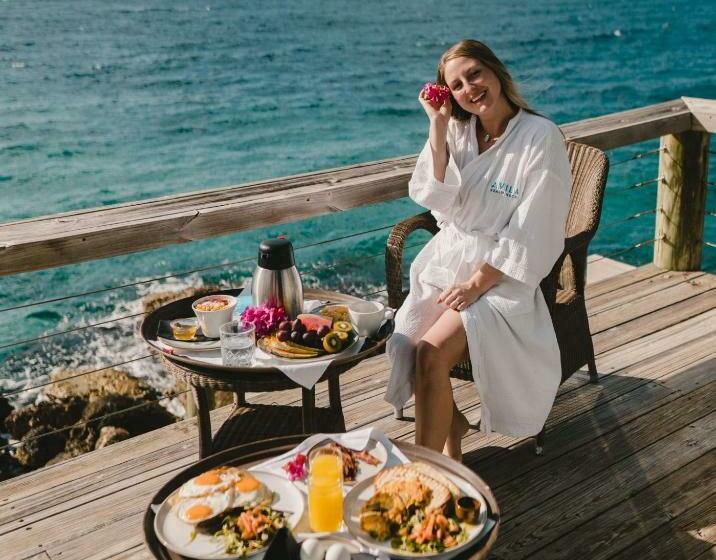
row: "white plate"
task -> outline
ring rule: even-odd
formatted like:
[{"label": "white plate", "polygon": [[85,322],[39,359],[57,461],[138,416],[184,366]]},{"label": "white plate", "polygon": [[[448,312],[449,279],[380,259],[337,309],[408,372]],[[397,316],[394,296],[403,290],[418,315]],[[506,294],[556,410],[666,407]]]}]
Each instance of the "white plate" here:
[{"label": "white plate", "polygon": [[[232,555],[225,553],[223,543],[218,539],[206,534],[197,534],[196,538],[191,539],[194,526],[181,520],[176,514],[176,509],[170,506],[167,499],[161,505],[155,516],[154,523],[154,529],[158,539],[166,548],[180,555],[197,560],[236,559],[243,557],[239,555]],[[256,471],[251,471],[252,475],[265,484],[275,495],[274,501],[270,506],[277,510],[292,512],[287,517],[290,528],[297,526],[305,510],[305,501],[303,495],[290,481],[273,474]],[[248,555],[257,560],[262,557],[265,550],[262,549]]]},{"label": "white plate", "polygon": [[313,358],[300,358],[294,359],[281,357],[263,350],[257,344],[255,358],[257,362],[264,362],[259,365],[271,365],[270,362],[284,364],[291,364],[298,365],[308,363],[312,363],[335,359],[341,357],[349,356],[358,353],[365,338],[356,335],[352,343],[347,347],[336,353],[332,354],[328,353],[324,355]]},{"label": "white plate", "polygon": [[357,484],[353,488],[344,498],[344,505],[343,518],[348,531],[356,537],[359,542],[368,547],[382,551],[396,558],[437,558],[445,560],[456,555],[482,534],[487,516],[487,508],[485,499],[475,487],[463,479],[448,472],[442,472],[459,487],[462,496],[469,496],[480,500],[481,505],[477,525],[472,525],[461,523],[468,533],[468,537],[465,542],[440,554],[430,553],[415,553],[393,549],[389,540],[383,541],[376,540],[360,528],[360,513],[362,506],[375,494],[375,488],[373,482],[374,477],[367,478]]},{"label": "white plate", "polygon": [[157,340],[168,346],[179,349],[198,351],[203,351],[216,349],[220,348],[220,339],[196,342],[188,341],[180,341],[157,336]]}]

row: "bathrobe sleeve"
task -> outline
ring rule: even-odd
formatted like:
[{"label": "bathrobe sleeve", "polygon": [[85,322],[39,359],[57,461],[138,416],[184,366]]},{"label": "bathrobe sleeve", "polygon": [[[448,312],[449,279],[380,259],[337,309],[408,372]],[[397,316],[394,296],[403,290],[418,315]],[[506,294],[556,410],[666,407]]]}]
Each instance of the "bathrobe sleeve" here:
[{"label": "bathrobe sleeve", "polygon": [[450,211],[457,200],[461,184],[460,172],[454,156],[456,148],[455,143],[455,128],[451,121],[448,127],[447,142],[450,155],[448,165],[446,170],[444,182],[438,181],[435,177],[433,171],[433,158],[429,138],[420,154],[412,176],[409,182],[409,195],[417,203],[433,212],[439,222],[444,221],[444,217],[450,215]]},{"label": "bathrobe sleeve", "polygon": [[487,255],[486,262],[511,277],[532,287],[536,288],[544,277],[549,273],[564,247],[565,226],[570,203],[571,173],[563,138],[555,125],[545,139],[537,143],[536,154],[527,168],[523,185],[523,197],[498,237],[497,246]]}]

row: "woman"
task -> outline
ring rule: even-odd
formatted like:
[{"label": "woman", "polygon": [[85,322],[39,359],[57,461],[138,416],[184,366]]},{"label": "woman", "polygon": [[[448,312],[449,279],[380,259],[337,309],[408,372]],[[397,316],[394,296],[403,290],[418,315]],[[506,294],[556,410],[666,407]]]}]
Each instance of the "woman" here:
[{"label": "woman", "polygon": [[468,421],[454,404],[449,372],[455,364],[470,357],[481,402],[481,430],[486,433],[497,432],[512,436],[533,436],[541,431],[554,400],[561,377],[560,354],[550,316],[539,285],[563,250],[564,230],[570,198],[571,174],[562,134],[555,124],[531,110],[518,92],[506,68],[488,47],[475,40],[464,40],[450,48],[440,58],[437,83],[449,87],[451,95],[440,107],[421,94],[419,100],[429,118],[429,138],[419,157],[409,185],[410,197],[434,213],[441,230],[422,250],[411,266],[409,294],[396,316],[396,328],[387,350],[393,367],[385,399],[400,409],[415,392],[416,442],[461,460],[461,440],[468,430]]}]

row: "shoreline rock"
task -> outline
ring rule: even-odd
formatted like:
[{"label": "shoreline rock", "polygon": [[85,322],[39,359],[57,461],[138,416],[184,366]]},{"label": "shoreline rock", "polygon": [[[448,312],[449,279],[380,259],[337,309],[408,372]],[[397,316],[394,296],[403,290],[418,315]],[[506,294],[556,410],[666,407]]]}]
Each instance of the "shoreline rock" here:
[{"label": "shoreline rock", "polygon": [[54,464],[173,423],[178,419],[158,403],[160,394],[145,382],[120,370],[112,369],[86,375],[78,375],[82,372],[63,370],[53,374],[52,379],[57,380],[44,395],[48,400],[11,411],[4,420],[5,428],[12,438],[19,441],[13,452],[0,454],[0,480],[39,468],[48,464]]}]

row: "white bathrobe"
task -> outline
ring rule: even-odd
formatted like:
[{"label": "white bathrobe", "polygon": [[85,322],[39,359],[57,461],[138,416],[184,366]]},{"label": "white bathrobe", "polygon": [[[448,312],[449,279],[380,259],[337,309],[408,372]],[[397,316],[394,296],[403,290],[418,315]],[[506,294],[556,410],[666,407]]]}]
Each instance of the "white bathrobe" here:
[{"label": "white bathrobe", "polygon": [[468,280],[484,261],[505,273],[501,281],[460,313],[466,334],[475,383],[481,399],[481,429],[486,433],[497,432],[512,436],[532,436],[541,430],[552,406],[561,378],[560,355],[551,319],[539,285],[563,250],[566,219],[570,200],[571,176],[564,140],[557,126],[548,120],[521,110],[513,117],[499,140],[483,154],[479,153],[474,115],[467,123],[451,119],[448,129],[449,162],[444,183],[435,179],[429,141],[420,155],[408,187],[411,198],[434,213],[441,229],[415,258],[410,271],[410,293],[396,315],[396,328],[387,348],[392,370],[385,400],[401,408],[413,394],[416,344],[447,307],[435,302],[441,292],[450,285]]}]

